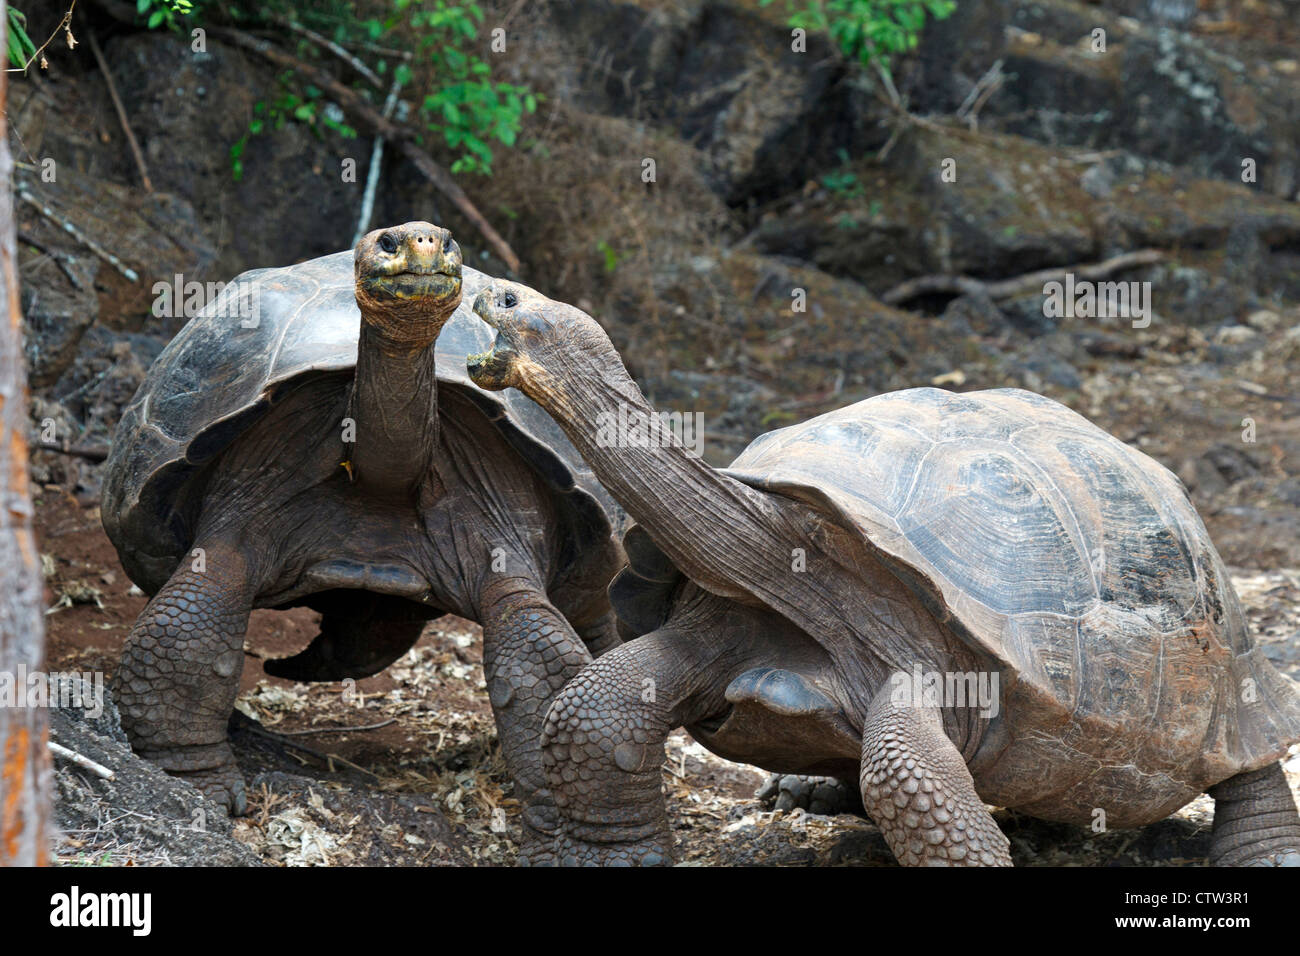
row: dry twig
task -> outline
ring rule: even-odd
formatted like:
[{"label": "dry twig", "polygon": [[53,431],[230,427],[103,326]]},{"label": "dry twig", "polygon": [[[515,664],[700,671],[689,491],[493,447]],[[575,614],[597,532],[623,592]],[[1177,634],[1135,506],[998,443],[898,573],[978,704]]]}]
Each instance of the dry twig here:
[{"label": "dry twig", "polygon": [[338,727],[318,728],[312,728],[294,731],[284,731],[276,732],[279,736],[290,737],[334,733],[362,732],[379,729],[390,725],[396,722],[395,718],[389,718],[373,724]]},{"label": "dry twig", "polygon": [[57,743],[50,741],[48,745],[52,754],[67,760],[103,779],[111,781],[115,779],[115,773],[108,768],[88,758]]},{"label": "dry twig", "polygon": [[1015,298],[1041,289],[1044,284],[1069,272],[1082,279],[1099,279],[1118,271],[1150,265],[1163,260],[1164,252],[1154,249],[1146,249],[1122,254],[1100,262],[1048,268],[1005,280],[990,282],[963,275],[939,274],[918,277],[901,283],[884,294],[880,299],[887,304],[895,305],[924,294],[947,293],[956,295],[985,293],[995,301]]},{"label": "dry twig", "polygon": [[383,80],[363,61],[337,43],[308,28],[289,17],[274,14],[272,21],[304,37],[314,44],[326,50],[350,66],[375,87],[382,89]]},{"label": "dry twig", "polygon": [[153,189],[139,144],[132,130],[124,107],[111,76],[109,68],[93,32],[86,28],[92,53],[103,76],[120,125],[125,135],[146,192],[152,193]]},{"label": "dry twig", "polygon": [[8,68],[6,72],[18,72],[25,73],[32,64],[40,56],[42,69],[46,65],[43,55],[44,51],[59,33],[61,31],[65,32],[69,48],[74,48],[77,42],[71,31],[71,23],[77,0],[71,0],[70,6],[60,21],[55,27],[50,36],[32,54],[21,68]]},{"label": "dry twig", "polygon": [[[373,207],[382,165],[384,146],[384,138],[382,134],[375,135],[361,210],[359,214],[357,227],[352,242],[353,247],[362,239],[368,230],[373,212]],[[382,115],[385,120],[390,119],[395,108],[402,85],[400,81],[395,78],[385,103]]]},{"label": "dry twig", "polygon": [[134,282],[140,281],[138,273],[124,264],[120,259],[100,246],[83,233],[69,221],[61,217],[37,198],[25,185],[19,183],[16,188],[17,196],[53,222],[80,243],[110,264],[128,280]]},{"label": "dry twig", "polygon": [[52,451],[83,458],[90,461],[99,462],[106,460],[109,454],[109,448],[105,446],[98,446],[71,444],[66,442],[46,441],[35,442],[35,447],[41,450]]}]

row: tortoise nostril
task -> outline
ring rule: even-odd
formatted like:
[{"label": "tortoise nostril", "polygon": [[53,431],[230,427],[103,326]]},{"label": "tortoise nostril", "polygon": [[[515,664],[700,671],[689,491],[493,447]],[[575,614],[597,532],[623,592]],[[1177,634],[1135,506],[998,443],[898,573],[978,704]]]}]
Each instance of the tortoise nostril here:
[{"label": "tortoise nostril", "polygon": [[397,251],[398,244],[396,239],[392,233],[384,233],[379,240],[379,245],[382,250],[391,255]]}]

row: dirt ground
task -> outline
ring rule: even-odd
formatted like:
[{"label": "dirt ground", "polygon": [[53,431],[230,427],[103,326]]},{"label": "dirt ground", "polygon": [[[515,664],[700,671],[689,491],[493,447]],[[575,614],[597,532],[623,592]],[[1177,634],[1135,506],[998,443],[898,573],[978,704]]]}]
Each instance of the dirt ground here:
[{"label": "dirt ground", "polygon": [[[318,615],[306,609],[252,613],[234,745],[252,792],[250,816],[236,821],[234,835],[258,857],[271,865],[510,865],[515,859],[519,828],[483,684],[479,629],[450,616],[432,623],[414,650],[388,670],[355,686],[293,684],[264,675],[260,661],[297,652],[316,634]],[[1134,333],[1135,348],[1081,365],[1082,387],[1069,393],[1042,382],[1041,388],[1175,470],[1187,485],[1233,576],[1266,654],[1291,679],[1300,682],[1300,501],[1293,487],[1300,478],[1300,422],[1292,377],[1300,352],[1300,310],[1263,314],[1229,338],[1183,328]],[[681,861],[701,865],[893,865],[877,829],[861,817],[771,811],[754,796],[767,774],[716,758],[681,733],[671,740],[665,778]],[[93,495],[94,475],[83,467],[41,490],[35,518],[46,572],[50,669],[113,672],[124,638],[146,600],[127,578],[101,526]],[[1197,865],[1207,854],[1212,802],[1203,796],[1169,820],[1141,830],[1098,834],[997,811],[1019,865]],[[95,837],[61,848],[62,859],[81,862],[96,853]],[[1293,788],[1300,792],[1299,747],[1286,764]],[[974,364],[967,371],[982,385],[1016,384],[984,375]],[[1241,440],[1244,419],[1253,422],[1253,444]]]},{"label": "dirt ground", "polygon": [[[318,615],[306,609],[252,613],[233,744],[251,788],[250,815],[236,822],[233,835],[269,865],[510,865],[517,855],[517,803],[511,798],[482,678],[480,630],[471,623],[449,616],[432,623],[414,649],[388,670],[355,686],[295,684],[264,675],[260,661],[296,652],[314,636]],[[670,811],[682,863],[697,865],[892,865],[892,859],[877,829],[860,816],[771,811],[753,796],[767,775],[711,755],[682,732],[671,739],[665,777]],[[50,487],[38,501],[38,527],[46,565],[50,670],[113,671],[122,642],[146,600],[126,578],[100,525],[97,508],[81,506],[63,490]],[[1204,796],[1169,820],[1140,830],[1096,834],[998,811],[1017,865],[1193,865],[1204,863],[1213,804]],[[1294,679],[1300,678],[1300,570],[1236,571],[1233,578],[1271,659]],[[58,852],[65,862],[83,861],[101,851],[92,840],[67,843]],[[1300,790],[1300,747],[1286,765],[1294,787]],[[122,858],[118,848],[113,863],[148,862]]]}]

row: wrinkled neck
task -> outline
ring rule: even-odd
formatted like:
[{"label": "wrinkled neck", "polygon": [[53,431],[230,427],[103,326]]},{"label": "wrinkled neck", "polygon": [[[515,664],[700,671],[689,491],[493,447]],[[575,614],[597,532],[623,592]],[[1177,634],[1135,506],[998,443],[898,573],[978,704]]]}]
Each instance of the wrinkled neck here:
[{"label": "wrinkled neck", "polygon": [[[412,494],[429,472],[439,436],[435,355],[436,339],[424,347],[411,347],[392,342],[377,328],[362,321],[354,384],[348,412],[354,441],[348,446],[352,480],[377,494],[399,496]],[[345,421],[345,442],[349,423]]]},{"label": "wrinkled neck", "polygon": [[749,551],[768,543],[785,548],[784,542],[773,542],[770,523],[764,521],[765,495],[724,475],[687,449],[645,398],[611,347],[604,354],[580,353],[531,377],[525,391],[554,417],[607,490],[685,573],[714,593],[753,600],[727,568],[735,562],[726,556],[744,540]]}]

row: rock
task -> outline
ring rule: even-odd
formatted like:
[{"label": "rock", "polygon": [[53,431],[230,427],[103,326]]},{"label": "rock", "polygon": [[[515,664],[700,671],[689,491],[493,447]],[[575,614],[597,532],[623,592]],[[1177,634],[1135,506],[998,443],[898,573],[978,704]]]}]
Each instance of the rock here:
[{"label": "rock", "polygon": [[1097,199],[1108,199],[1114,190],[1115,176],[1108,164],[1099,163],[1089,167],[1080,178],[1080,184],[1087,193]]},{"label": "rock", "polygon": [[973,333],[986,336],[1000,335],[1012,328],[1008,317],[987,294],[981,293],[959,296],[948,303],[940,317],[941,324],[958,332]]},{"label": "rock", "polygon": [[1246,452],[1239,448],[1221,443],[1213,446],[1199,457],[1196,462],[1196,486],[1198,491],[1209,494],[1220,493],[1235,484],[1259,473],[1261,468]]},{"label": "rock", "polygon": [[915,59],[899,66],[900,75],[896,83],[918,112],[953,113],[1003,52],[1005,27],[1016,4],[1008,0],[982,0],[978,2],[959,3],[947,19],[937,21],[930,19],[923,30]]},{"label": "rock", "polygon": [[832,815],[847,813],[864,816],[861,795],[857,786],[831,777],[794,775],[773,775],[755,794],[755,798],[770,809],[787,812],[797,809],[802,809],[814,815]]},{"label": "rock", "polygon": [[[185,199],[208,229],[195,230],[195,236],[210,236],[219,250],[203,279],[228,279],[253,265],[286,264],[333,252],[348,245],[355,225],[362,186],[343,181],[339,163],[344,156],[357,159],[357,181],[364,183],[370,147],[363,139],[346,140],[333,131],[322,131],[328,150],[306,124],[290,122],[270,134],[248,137],[244,150],[242,179],[234,180],[229,148],[247,135],[256,102],[274,99],[275,70],[210,36],[205,53],[191,52],[189,38],[153,31],[128,33],[106,42],[104,50],[123,100],[131,104],[132,126],[151,170],[155,188]],[[428,216],[413,215],[416,196],[387,183],[373,216],[375,222],[399,222]],[[399,199],[391,206],[384,200]]]},{"label": "rock", "polygon": [[1044,391],[1044,386],[1052,386],[1054,391],[1060,389],[1076,391],[1082,387],[1082,379],[1075,367],[1078,346],[1069,335],[1059,333],[1038,338],[1018,352],[1012,361],[1012,367],[1019,373],[1027,388],[1034,391]]},{"label": "rock", "polygon": [[1274,490],[1274,496],[1281,502],[1300,508],[1300,476],[1293,476],[1281,481]]},{"label": "rock", "polygon": [[1214,336],[1214,341],[1219,344],[1231,346],[1243,344],[1255,340],[1259,334],[1255,329],[1244,325],[1226,325],[1217,330]]},{"label": "rock", "polygon": [[[1291,120],[1300,101],[1300,78],[1289,72],[1247,69],[1231,40],[1201,38],[1181,31],[1190,24],[1180,12],[1194,5],[1188,0],[1137,0],[1117,7],[1141,9],[1136,19],[1088,5],[1062,0],[1016,0],[1005,20],[1009,28],[988,56],[1004,58],[1005,85],[986,103],[980,115],[981,127],[1020,134],[1046,143],[1102,149],[1119,149],[1184,167],[1199,175],[1241,183],[1244,159],[1254,159],[1257,189],[1290,200],[1299,183],[1294,158],[1300,138]],[[1280,10],[1252,10],[1264,31],[1267,17],[1286,17]],[[1105,52],[1092,50],[1093,30],[1104,30]],[[926,56],[925,44],[943,33],[927,30],[920,55]],[[1242,57],[1250,59],[1242,43]]]},{"label": "rock", "polygon": [[129,748],[108,689],[102,687],[102,699],[96,695],[94,686],[81,675],[63,675],[52,686],[52,696],[61,701],[103,701],[102,713],[75,706],[52,707],[50,715],[50,739],[112,770],[116,779],[105,780],[64,759],[54,758],[54,820],[64,837],[57,850],[61,858],[116,865],[241,866],[261,865],[258,858],[232,836],[232,825],[224,810],[206,799],[198,790],[134,755]]},{"label": "rock", "polygon": [[585,0],[553,7],[547,27],[548,39],[575,62],[601,59],[604,82],[578,81],[577,101],[588,110],[626,115],[643,114],[674,127],[680,137],[701,149],[719,192],[732,206],[765,200],[801,185],[819,170],[831,166],[841,150],[853,155],[881,147],[889,134],[880,122],[886,110],[831,49],[826,38],[810,30],[807,52],[794,53],[782,4],[764,8],[714,0],[689,0],[664,6]]},{"label": "rock", "polygon": [[[1300,567],[1300,510],[1290,505],[1270,508],[1247,505],[1231,505],[1209,514],[1203,513],[1209,531],[1225,561],[1259,568]],[[1203,489],[1197,488],[1198,500],[1203,496]]]},{"label": "rock", "polygon": [[[35,249],[25,242],[19,241],[19,267],[24,279],[20,293],[24,344],[30,386],[36,390],[51,385],[67,370],[76,356],[81,339],[97,318],[100,307],[92,286],[98,271],[98,260],[83,253],[74,257],[63,242],[57,245],[50,239],[50,248],[63,258],[66,273],[50,255]],[[43,237],[53,231],[44,230]]]},{"label": "rock", "polygon": [[[861,188],[857,191],[827,190],[760,224],[755,245],[766,253],[799,257],[833,273],[858,279],[881,293],[904,277],[927,273],[949,273],[982,276],[1016,275],[1042,267],[1089,260],[1096,250],[1093,222],[1097,202],[1078,185],[1075,170],[1058,156],[1031,143],[998,136],[949,137],[928,129],[912,128],[901,136],[883,166],[867,160],[848,167]],[[945,173],[956,176],[956,182],[944,180]]]},{"label": "rock", "polygon": [[1271,332],[1279,328],[1281,324],[1281,317],[1277,312],[1270,309],[1262,309],[1249,314],[1245,323],[1253,329],[1263,332]]}]

